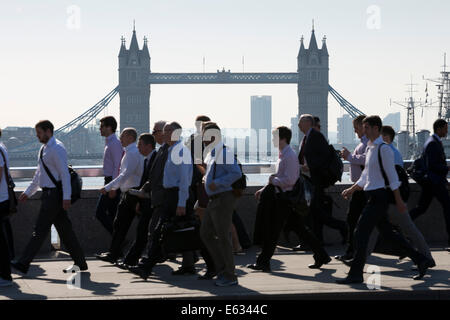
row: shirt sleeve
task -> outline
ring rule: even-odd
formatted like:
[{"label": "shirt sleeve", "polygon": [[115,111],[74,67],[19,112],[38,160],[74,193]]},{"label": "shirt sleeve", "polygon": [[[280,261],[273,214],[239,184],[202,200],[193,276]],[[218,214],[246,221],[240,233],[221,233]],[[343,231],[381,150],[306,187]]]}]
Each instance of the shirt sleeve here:
[{"label": "shirt sleeve", "polygon": [[63,191],[63,200],[70,200],[72,191],[71,188],[71,181],[70,174],[68,170],[67,159],[67,154],[63,148],[59,147],[53,150],[52,155],[53,162],[55,165],[56,169],[59,174],[61,178]]},{"label": "shirt sleeve", "polygon": [[233,163],[229,163],[226,161],[222,161],[225,163],[219,165],[226,173],[226,174],[218,178],[214,179],[214,181],[213,181],[217,186],[222,187],[229,187],[237,180],[241,177],[241,171],[236,159],[234,157],[234,153],[233,153],[225,147],[226,152],[226,156],[225,160],[228,159],[234,159]]},{"label": "shirt sleeve", "polygon": [[[183,162],[178,166],[178,168],[180,175],[179,189],[178,196],[178,207],[186,207],[186,201],[188,200],[189,196],[189,188],[191,184],[192,181],[193,167],[191,163],[187,163]],[[183,152],[188,152],[188,148],[183,148]]]},{"label": "shirt sleeve", "polygon": [[294,156],[290,156],[284,159],[283,158],[284,163],[281,171],[281,165],[279,168],[279,172],[277,172],[276,176],[273,180],[273,185],[278,186],[283,189],[293,186],[296,182],[299,176],[299,164],[297,158]]},{"label": "shirt sleeve", "polygon": [[137,155],[131,154],[126,154],[123,159],[121,169],[122,169],[119,175],[108,184],[105,186],[105,190],[108,191],[115,190],[119,189],[122,183],[122,181],[127,181],[128,179],[133,173],[136,169],[139,164],[139,159]]},{"label": "shirt sleeve", "polygon": [[364,170],[363,170],[361,175],[357,182],[356,183],[359,187],[364,188],[367,182],[367,176],[368,166],[365,166]]},{"label": "shirt sleeve", "polygon": [[353,153],[348,155],[347,159],[345,159],[351,163],[351,164],[360,165],[365,165],[366,154],[365,153],[361,154],[356,154],[355,152]]},{"label": "shirt sleeve", "polygon": [[116,143],[111,146],[110,151],[110,155],[112,163],[113,171],[113,179],[117,177],[119,174],[120,170],[120,166],[123,154],[123,149],[120,143]]},{"label": "shirt sleeve", "polygon": [[387,177],[390,189],[393,191],[399,188],[401,184],[399,180],[398,175],[395,169],[394,157],[394,153],[391,148],[387,146],[383,147],[380,144],[379,149],[380,147],[381,158],[382,164]]}]

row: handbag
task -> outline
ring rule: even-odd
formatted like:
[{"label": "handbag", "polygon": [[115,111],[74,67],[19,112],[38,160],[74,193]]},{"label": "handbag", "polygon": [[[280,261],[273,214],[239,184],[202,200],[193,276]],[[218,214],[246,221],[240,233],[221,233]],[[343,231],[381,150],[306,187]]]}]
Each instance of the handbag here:
[{"label": "handbag", "polygon": [[194,214],[180,217],[176,216],[164,224],[162,228],[161,237],[162,248],[166,254],[171,253],[178,253],[197,250],[201,249],[200,226],[200,221]]},{"label": "handbag", "polygon": [[[76,202],[81,197],[82,183],[82,179],[74,169],[69,164],[68,169],[70,175],[71,189],[71,202],[72,204]],[[43,160],[43,148],[41,148],[40,155],[40,159],[48,176],[54,184],[59,190],[62,194],[63,189],[62,188],[62,182],[60,181],[56,181],[56,180],[48,168],[45,164]]]},{"label": "handbag", "polygon": [[9,202],[9,215],[13,214],[17,212],[17,199],[14,190],[15,185],[9,173],[9,170],[7,164],[5,155],[2,149],[0,147],[0,152],[2,156],[3,160],[5,164],[4,168],[4,172],[8,190]]}]

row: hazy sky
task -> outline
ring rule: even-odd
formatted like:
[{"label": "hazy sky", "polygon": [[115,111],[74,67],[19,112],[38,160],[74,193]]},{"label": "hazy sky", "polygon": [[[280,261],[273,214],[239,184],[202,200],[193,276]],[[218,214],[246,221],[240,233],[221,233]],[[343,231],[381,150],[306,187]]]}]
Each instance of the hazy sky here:
[{"label": "hazy sky", "polygon": [[[0,127],[13,126],[32,126],[37,120],[48,118],[59,127],[91,107],[118,84],[118,53],[122,34],[130,42],[134,18],[140,47],[144,36],[148,36],[152,72],[203,72],[202,59],[206,56],[206,72],[215,72],[223,67],[236,72],[242,72],[242,56],[245,56],[245,72],[296,72],[300,36],[304,35],[308,45],[310,38],[312,19],[315,19],[316,33],[320,48],[322,36],[326,35],[330,59],[330,84],[353,104],[366,113],[385,115],[391,112],[402,111],[402,126],[407,117],[401,107],[389,105],[389,100],[404,100],[407,95],[405,86],[413,75],[414,83],[418,83],[416,97],[424,99],[425,84],[421,76],[436,78],[442,69],[444,52],[450,53],[450,2],[441,0],[413,1],[349,0],[345,1],[259,0],[222,0],[72,1],[29,1],[1,2],[0,7],[0,104],[1,110]],[[244,128],[250,126],[250,95],[272,95],[273,126],[290,124],[290,118],[296,115],[298,106],[296,85],[153,85],[151,89],[151,123],[159,119],[177,120],[185,127],[192,127],[195,115],[203,113],[209,115],[223,127]],[[329,102],[329,131],[336,131],[336,118],[345,113],[330,95]],[[422,119],[420,109],[416,114],[420,129],[425,126],[429,128],[437,113],[436,109],[429,109]],[[118,116],[118,97],[108,108],[107,113]],[[429,83],[430,98],[436,99],[435,84]],[[74,12],[79,8],[79,20]]]}]

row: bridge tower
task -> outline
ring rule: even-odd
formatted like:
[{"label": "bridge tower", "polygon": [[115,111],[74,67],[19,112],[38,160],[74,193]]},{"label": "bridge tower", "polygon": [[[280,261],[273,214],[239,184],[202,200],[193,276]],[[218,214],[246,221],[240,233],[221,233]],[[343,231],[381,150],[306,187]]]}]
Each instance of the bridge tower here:
[{"label": "bridge tower", "polygon": [[[306,49],[303,42],[304,40],[302,35],[301,43],[297,59],[298,61],[298,67],[297,71],[299,74],[298,87],[299,115],[307,113],[320,118],[321,122],[321,131],[328,138],[328,103],[329,81],[329,56],[326,44],[326,37],[323,38],[322,48],[319,50],[316,39],[313,25],[312,33],[308,49]],[[304,137],[300,131],[300,140]]]},{"label": "bridge tower", "polygon": [[133,33],[129,49],[126,49],[125,39],[122,36],[120,52],[118,56],[119,60],[119,84],[120,106],[120,130],[130,126],[136,128],[138,134],[150,131],[150,87],[148,81],[150,70],[150,64],[151,60],[147,44],[147,38],[144,37],[144,44],[142,50],[140,50],[136,36],[136,31],[133,27]]}]

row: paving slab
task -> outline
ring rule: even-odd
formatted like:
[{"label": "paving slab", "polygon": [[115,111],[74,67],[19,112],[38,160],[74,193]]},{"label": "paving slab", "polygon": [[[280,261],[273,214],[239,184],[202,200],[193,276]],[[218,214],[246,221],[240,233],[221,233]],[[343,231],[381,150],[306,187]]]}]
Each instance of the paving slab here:
[{"label": "paving slab", "polygon": [[[337,285],[334,280],[347,276],[348,267],[335,259],[318,270],[309,269],[308,264],[313,263],[312,253],[294,252],[287,248],[278,247],[271,263],[272,273],[265,273],[251,270],[244,266],[254,262],[257,252],[257,248],[251,248],[243,255],[235,255],[239,285],[225,288],[215,286],[213,280],[197,280],[197,275],[179,276],[171,276],[171,271],[177,269],[181,263],[181,256],[175,261],[168,261],[155,267],[153,275],[146,281],[130,273],[105,262],[92,258],[88,259],[89,271],[68,275],[61,271],[72,263],[61,254],[50,259],[34,261],[27,275],[23,276],[13,274],[14,286],[0,289],[0,299],[152,299],[325,299],[393,299],[450,299],[450,253],[442,248],[433,249],[432,253],[437,265],[427,273],[424,279],[418,281],[411,279],[417,272],[411,270],[413,263],[408,259],[399,261],[397,257],[381,254],[375,254],[369,258],[365,272],[380,271],[379,279],[375,274],[365,273],[365,283],[356,285]],[[331,256],[342,253],[343,247],[326,247]],[[202,259],[196,265],[199,272],[203,273],[205,266]],[[75,280],[67,281],[72,276],[79,280],[79,289]],[[376,289],[370,289],[367,283],[372,284]]]}]

